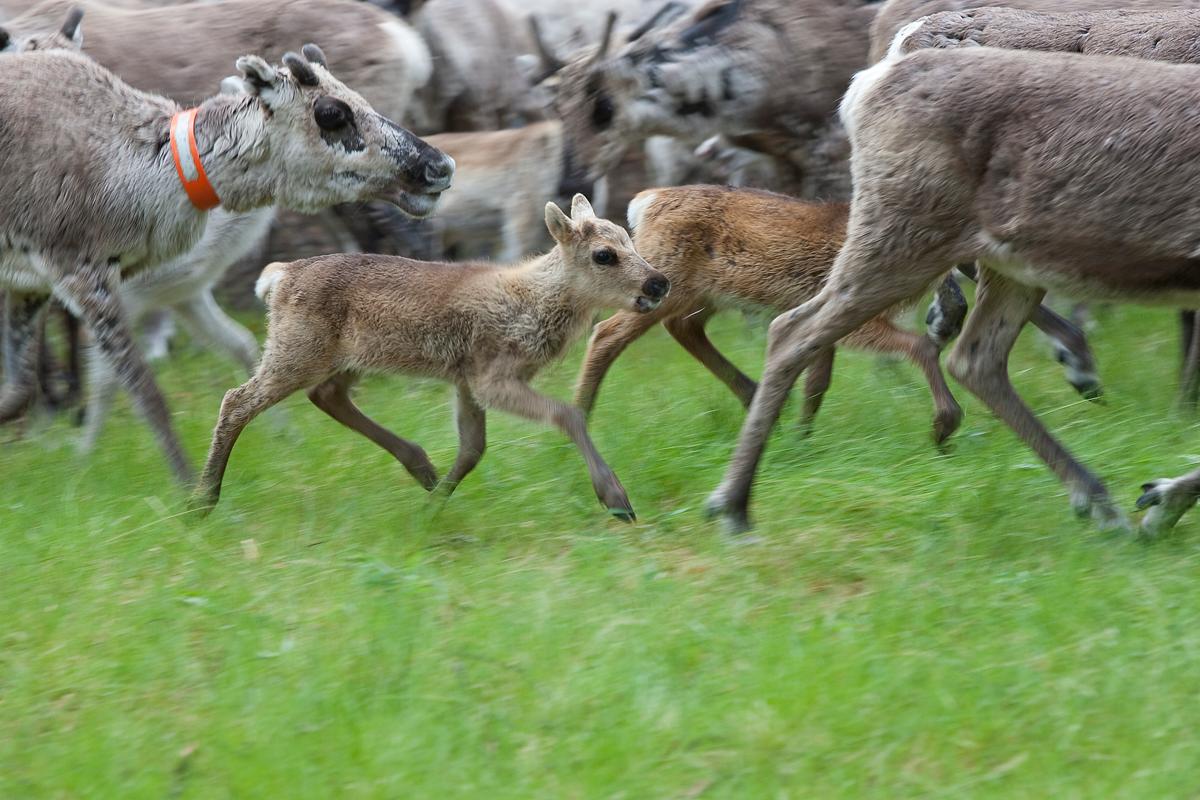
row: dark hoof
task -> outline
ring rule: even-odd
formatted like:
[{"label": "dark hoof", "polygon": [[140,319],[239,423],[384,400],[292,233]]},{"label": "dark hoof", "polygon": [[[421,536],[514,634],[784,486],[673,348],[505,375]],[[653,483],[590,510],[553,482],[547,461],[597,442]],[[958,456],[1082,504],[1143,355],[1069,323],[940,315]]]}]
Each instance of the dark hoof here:
[{"label": "dark hoof", "polygon": [[960,408],[949,411],[941,412],[935,415],[933,426],[933,437],[935,444],[939,450],[945,450],[947,446],[947,441],[961,426],[963,415]]},{"label": "dark hoof", "polygon": [[1103,390],[1101,385],[1097,383],[1091,383],[1089,384],[1072,384],[1074,389],[1085,399],[1092,402],[1098,402],[1102,400],[1103,396]]},{"label": "dark hoof", "polygon": [[1159,505],[1162,501],[1162,494],[1156,483],[1144,483],[1141,488],[1143,493],[1137,500],[1135,505],[1137,510],[1142,511],[1152,506]]},{"label": "dark hoof", "polygon": [[215,508],[219,498],[206,493],[204,494],[195,494],[190,497],[186,506],[187,510],[195,517],[201,519],[208,517]]},{"label": "dark hoof", "polygon": [[630,524],[635,523],[637,519],[635,514],[632,509],[610,508],[607,510],[611,515],[617,519]]}]

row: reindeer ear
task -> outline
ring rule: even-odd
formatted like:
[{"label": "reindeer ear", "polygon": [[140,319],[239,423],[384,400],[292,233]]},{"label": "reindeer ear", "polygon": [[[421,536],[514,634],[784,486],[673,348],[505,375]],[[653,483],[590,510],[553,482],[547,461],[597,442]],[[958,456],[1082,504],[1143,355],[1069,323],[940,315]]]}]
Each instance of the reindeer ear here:
[{"label": "reindeer ear", "polygon": [[576,193],[572,199],[571,219],[575,222],[579,222],[585,219],[596,217],[594,211],[585,195]]},{"label": "reindeer ear", "polygon": [[278,75],[277,70],[259,56],[244,56],[237,59],[236,66],[252,89],[256,91],[272,87],[278,82]]},{"label": "reindeer ear", "polygon": [[555,241],[561,244],[567,243],[571,238],[574,230],[571,221],[554,202],[548,202],[545,208],[545,219],[547,227]]},{"label": "reindeer ear", "polygon": [[60,32],[64,37],[72,41],[78,47],[82,48],[83,36],[82,34],[81,23],[84,13],[83,9],[77,6],[71,8],[68,13]]},{"label": "reindeer ear", "polygon": [[291,52],[286,52],[283,57],[282,61],[296,81],[304,86],[314,87],[319,86],[320,82],[308,61],[298,54]]},{"label": "reindeer ear", "polygon": [[302,53],[305,59],[311,63],[320,65],[322,67],[328,69],[326,57],[321,48],[315,44],[308,43],[302,46]]}]

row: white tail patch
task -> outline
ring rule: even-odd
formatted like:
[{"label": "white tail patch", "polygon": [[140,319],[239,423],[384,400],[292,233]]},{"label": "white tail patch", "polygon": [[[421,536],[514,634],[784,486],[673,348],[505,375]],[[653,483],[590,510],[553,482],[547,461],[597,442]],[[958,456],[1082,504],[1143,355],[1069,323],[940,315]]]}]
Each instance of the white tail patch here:
[{"label": "white tail patch", "polygon": [[923,25],[927,17],[923,17],[904,26],[895,36],[886,55],[874,65],[855,74],[848,89],[839,106],[839,116],[848,136],[853,136],[859,106],[864,98],[877,83],[885,77],[897,61],[904,57],[903,46],[906,40]]},{"label": "white tail patch", "polygon": [[286,262],[272,262],[265,267],[256,282],[254,290],[257,297],[265,303],[268,302],[271,293],[284,275],[284,268],[288,266]]},{"label": "white tail patch", "polygon": [[639,226],[646,210],[657,198],[657,194],[652,191],[645,191],[640,193],[631,200],[627,209],[627,219],[630,231],[635,231]]}]

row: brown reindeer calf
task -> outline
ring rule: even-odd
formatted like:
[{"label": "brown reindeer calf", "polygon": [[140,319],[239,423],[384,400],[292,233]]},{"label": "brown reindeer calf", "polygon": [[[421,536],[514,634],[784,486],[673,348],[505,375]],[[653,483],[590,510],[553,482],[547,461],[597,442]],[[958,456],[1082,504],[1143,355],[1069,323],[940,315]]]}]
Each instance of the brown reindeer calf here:
[{"label": "brown reindeer calf", "polygon": [[[705,334],[705,324],[719,310],[749,305],[781,311],[802,304],[820,291],[845,238],[848,208],[844,203],[811,204],[763,191],[710,186],[690,186],[644,190],[630,204],[628,217],[638,252],[671,280],[672,293],[654,312],[642,314],[623,310],[597,325],[577,382],[575,403],[587,413],[593,408],[600,384],[612,363],[628,345],[660,321],[683,347],[724,383],[748,408],[757,384],[719,353]],[[931,338],[896,327],[886,314],[880,314],[846,337],[844,344],[860,349],[903,356],[919,367],[930,385],[935,405],[933,437],[941,445],[959,426],[962,414],[938,365],[939,347]],[[819,366],[808,373],[801,426],[809,428],[832,378],[833,348],[822,353]]]},{"label": "brown reindeer calf", "polygon": [[[599,500],[619,518],[635,519],[626,492],[591,442],[582,411],[534,391],[528,383],[541,368],[563,354],[599,308],[618,306],[640,313],[652,312],[669,292],[669,281],[640,257],[623,228],[596,217],[583,195],[575,195],[570,219],[552,202],[545,207],[545,222],[557,244],[549,253],[515,266],[429,263],[389,256],[335,255],[268,265],[255,288],[268,305],[270,327],[262,361],[254,377],[225,395],[205,468],[193,499],[193,507],[211,509],[218,501],[223,473],[237,436],[255,416],[302,388],[321,410],[391,453],[424,488],[449,493],[477,465],[485,449],[485,408],[494,408],[559,427],[581,450]],[[348,391],[364,372],[395,372],[439,378],[457,385],[458,455],[453,467],[440,482],[423,448],[391,433],[364,415],[352,402]]]}]

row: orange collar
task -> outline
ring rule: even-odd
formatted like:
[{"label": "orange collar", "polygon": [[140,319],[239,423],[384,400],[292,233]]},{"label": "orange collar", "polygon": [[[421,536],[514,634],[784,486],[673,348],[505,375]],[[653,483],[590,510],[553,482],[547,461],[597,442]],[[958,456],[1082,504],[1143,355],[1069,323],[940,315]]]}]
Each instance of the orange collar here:
[{"label": "orange collar", "polygon": [[195,207],[203,211],[207,211],[217,207],[221,202],[208,178],[202,165],[196,141],[195,124],[198,107],[177,113],[172,117],[170,125],[170,146],[178,176],[190,200]]}]

